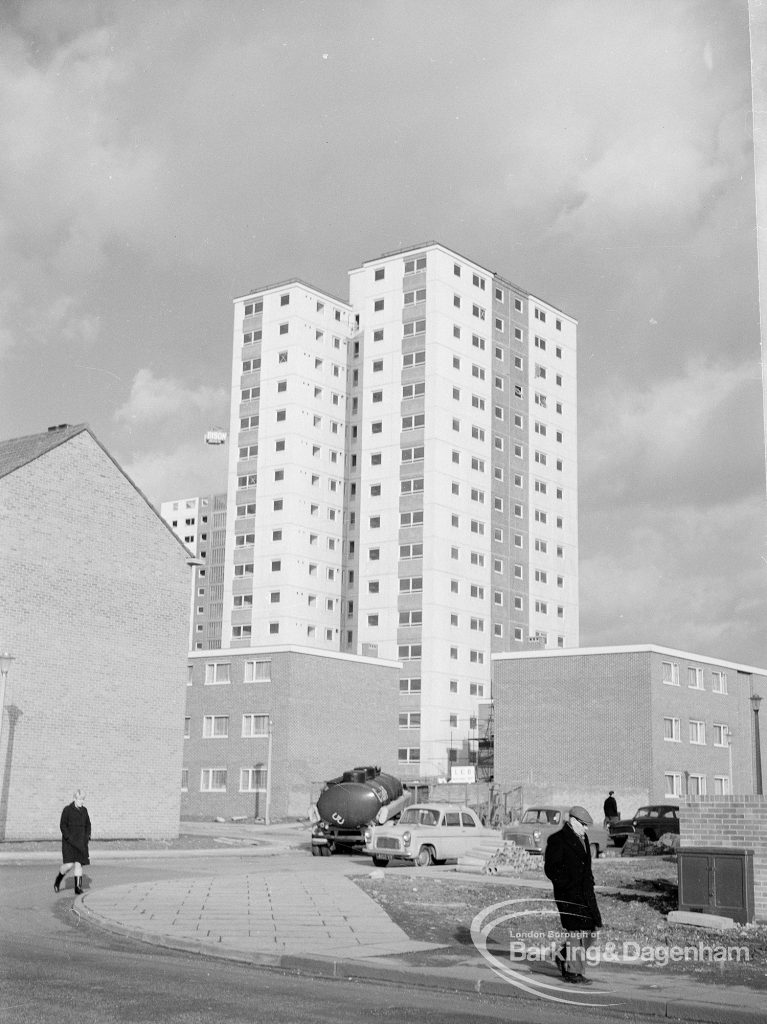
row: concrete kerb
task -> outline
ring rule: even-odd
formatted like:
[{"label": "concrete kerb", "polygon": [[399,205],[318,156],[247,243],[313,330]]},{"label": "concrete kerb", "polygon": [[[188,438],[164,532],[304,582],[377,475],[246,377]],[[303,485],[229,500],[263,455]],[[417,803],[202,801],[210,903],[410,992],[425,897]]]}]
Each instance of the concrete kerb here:
[{"label": "concrete kerb", "polygon": [[[131,859],[137,860],[183,858],[228,857],[266,857],[279,855],[292,847],[265,844],[259,847],[248,845],[175,850],[165,849],[143,850],[99,850],[92,855],[99,861]],[[0,852],[0,863],[16,863],[28,861],[47,861],[52,863],[60,859],[59,850],[37,851]]]},{"label": "concrete kerb", "polygon": [[[374,961],[363,956],[353,959],[301,954],[246,952],[228,944],[171,936],[113,922],[92,911],[83,901],[83,895],[73,898],[73,912],[103,930],[159,947],[277,972],[326,980],[351,980],[364,983],[467,993],[510,999],[533,1004],[541,1002],[538,996],[526,993],[491,975],[483,976],[484,966],[439,968],[407,965],[401,961],[384,963],[378,957]],[[681,1000],[674,998],[632,995],[615,1000],[621,1012],[707,1024],[762,1024],[764,1017],[762,1009]]]}]

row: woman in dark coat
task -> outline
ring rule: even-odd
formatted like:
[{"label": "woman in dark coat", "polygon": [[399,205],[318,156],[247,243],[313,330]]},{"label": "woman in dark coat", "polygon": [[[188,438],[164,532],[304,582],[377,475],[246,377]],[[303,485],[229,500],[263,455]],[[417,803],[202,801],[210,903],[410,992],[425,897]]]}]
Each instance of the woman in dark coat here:
[{"label": "woman in dark coat", "polygon": [[69,870],[74,866],[75,894],[82,894],[82,866],[90,864],[88,848],[91,836],[91,823],[87,809],[84,805],[84,792],[78,789],[74,796],[73,802],[64,807],[60,821],[60,828],[62,835],[62,864],[54,882],[54,890],[58,892],[63,879]]},{"label": "woman in dark coat", "polygon": [[544,871],[553,884],[554,896],[560,915],[562,926],[567,933],[567,940],[556,956],[563,979],[575,983],[591,983],[585,976],[586,951],[596,940],[596,932],[602,925],[601,915],[596,901],[591,863],[591,852],[586,829],[594,821],[583,807],[575,806],[569,810],[569,818],[562,829],[549,837],[545,850]]}]

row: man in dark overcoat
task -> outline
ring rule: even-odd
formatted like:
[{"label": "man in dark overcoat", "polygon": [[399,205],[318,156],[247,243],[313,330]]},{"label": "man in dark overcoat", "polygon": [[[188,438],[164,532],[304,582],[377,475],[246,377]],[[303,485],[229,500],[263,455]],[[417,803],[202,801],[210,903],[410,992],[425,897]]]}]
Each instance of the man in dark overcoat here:
[{"label": "man in dark overcoat", "polygon": [[62,836],[62,864],[54,882],[54,890],[58,893],[61,882],[70,869],[74,868],[75,894],[82,894],[82,867],[89,864],[89,844],[91,836],[91,823],[87,809],[84,805],[84,792],[78,789],[75,793],[73,801],[64,807],[60,819],[60,829]]},{"label": "man in dark overcoat", "polygon": [[614,791],[609,791],[608,797],[605,799],[603,807],[604,815],[604,827],[607,828],[610,822],[619,820],[619,815],[617,802],[614,795]]},{"label": "man in dark overcoat", "polygon": [[594,821],[584,807],[572,806],[563,828],[549,836],[545,851],[544,864],[545,875],[553,882],[554,895],[563,928],[567,933],[567,939],[555,956],[564,980],[572,983],[591,984],[586,977],[586,950],[596,942],[596,932],[603,925],[596,900],[587,828]]}]

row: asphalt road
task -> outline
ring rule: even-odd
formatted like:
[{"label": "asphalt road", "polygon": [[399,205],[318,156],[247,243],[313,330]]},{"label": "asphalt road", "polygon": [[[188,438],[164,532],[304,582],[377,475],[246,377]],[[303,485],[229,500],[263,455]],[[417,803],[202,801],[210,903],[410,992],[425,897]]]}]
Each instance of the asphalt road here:
[{"label": "asphalt road", "polygon": [[[309,979],[163,949],[113,935],[88,923],[73,912],[71,895],[52,891],[56,863],[49,866],[38,863],[0,866],[0,1016],[5,1024],[242,1024],[268,1020],[272,1024],[367,1024],[451,1024],[498,1021],[535,1022],[625,1020],[626,1016],[573,1012],[576,1008],[412,989],[376,984]],[[267,861],[207,858],[110,862],[89,869],[100,886],[145,879],[240,872],[297,865],[303,855],[297,852]]]}]

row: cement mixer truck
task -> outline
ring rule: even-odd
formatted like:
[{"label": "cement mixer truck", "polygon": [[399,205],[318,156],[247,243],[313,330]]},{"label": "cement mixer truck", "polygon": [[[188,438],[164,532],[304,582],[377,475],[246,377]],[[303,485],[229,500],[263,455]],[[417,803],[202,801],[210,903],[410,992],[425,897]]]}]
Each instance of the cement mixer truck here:
[{"label": "cement mixer truck", "polygon": [[362,849],[364,845],[364,830],[369,825],[382,824],[398,817],[404,808],[412,803],[428,799],[428,787],[424,784],[405,782],[381,771],[380,767],[366,766],[353,768],[326,782],[315,805],[310,809],[310,819],[313,823],[311,843],[312,856],[328,856],[340,851],[349,852]]}]

